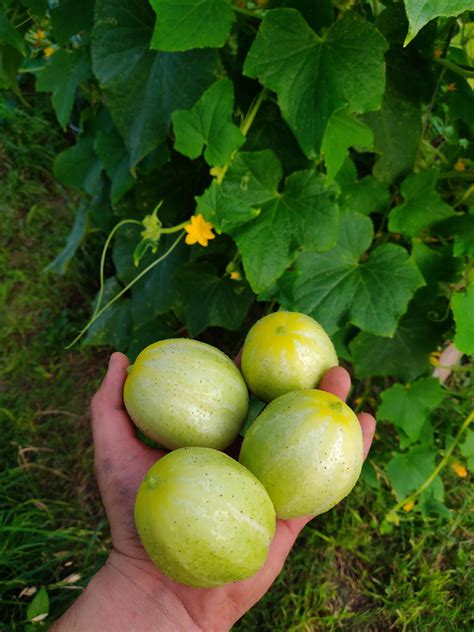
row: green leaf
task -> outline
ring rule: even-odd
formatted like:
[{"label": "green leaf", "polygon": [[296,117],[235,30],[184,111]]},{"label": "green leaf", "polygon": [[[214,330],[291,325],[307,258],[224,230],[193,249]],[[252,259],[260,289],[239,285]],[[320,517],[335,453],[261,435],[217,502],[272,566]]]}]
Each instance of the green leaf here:
[{"label": "green leaf", "polygon": [[287,124],[282,117],[277,105],[271,101],[264,101],[247,135],[247,139],[243,149],[246,151],[253,152],[268,149],[272,150],[278,158],[283,168],[284,174],[290,174],[292,172],[312,167],[312,163],[303,153],[295,137]]},{"label": "green leaf", "polygon": [[111,181],[111,201],[113,205],[117,204],[128,191],[134,187],[135,180],[130,172],[129,165],[129,156],[122,139],[115,129],[108,131],[99,128],[95,139],[94,148],[102,163]]},{"label": "green leaf", "polygon": [[270,150],[258,152],[240,152],[228,171],[222,185],[214,185],[202,198],[198,198],[198,209],[218,229],[231,235],[239,247],[246,275],[254,292],[259,294],[278,279],[293,261],[299,249],[324,250],[335,244],[339,215],[335,200],[337,189],[333,186],[327,186],[326,178],[312,169],[293,173],[286,179],[283,190],[281,186],[282,169],[278,159]]},{"label": "green leaf", "polygon": [[[131,325],[130,300],[122,297],[107,309],[91,326],[88,331],[83,345],[96,346],[109,346],[116,350],[125,352],[129,343],[131,331]],[[107,278],[104,285],[104,291],[101,304],[101,308],[120,291],[121,287],[116,277]],[[93,304],[95,305],[97,301],[97,296]]]},{"label": "green leaf", "polygon": [[[178,293],[174,278],[174,274],[178,268],[188,261],[189,255],[189,247],[181,243],[172,252],[169,256],[156,266],[132,287],[131,311],[134,325],[134,332],[137,326],[141,326],[172,309],[178,300]],[[141,271],[165,252],[177,237],[173,235],[163,235],[159,243],[159,250],[154,254],[148,252],[142,259],[138,268],[134,266],[132,255],[137,245],[141,240],[142,227],[135,225],[128,225],[121,228],[115,240],[112,257],[118,277],[123,284],[129,284]]]},{"label": "green leaf", "polygon": [[61,275],[65,274],[71,261],[87,233],[88,226],[89,208],[85,203],[81,203],[77,210],[73,227],[67,238],[66,244],[62,251],[58,254],[54,260],[45,267],[45,272],[53,272]]},{"label": "green leaf", "polygon": [[460,451],[463,456],[467,458],[468,469],[474,474],[474,431],[467,428],[464,442],[460,446]]},{"label": "green leaf", "polygon": [[413,446],[407,453],[395,455],[388,463],[386,470],[393,488],[399,500],[416,490],[428,477],[434,469],[435,465],[435,452],[431,448],[424,446]]},{"label": "green leaf", "polygon": [[247,202],[224,194],[223,191],[228,189],[218,184],[216,180],[213,180],[210,187],[205,191],[203,195],[196,197],[197,209],[197,213],[201,213],[206,220],[210,221],[218,232],[229,232],[240,225],[253,219],[258,216],[260,212],[260,208],[254,208]]},{"label": "green leaf", "polygon": [[[417,443],[421,445],[434,445],[434,436],[433,427],[431,422],[428,417],[425,422],[420,429],[418,438]],[[403,451],[410,447],[413,443],[411,439],[402,428],[398,428],[399,440],[399,450]]]},{"label": "green leaf", "polygon": [[231,164],[221,185],[217,185],[213,182],[208,195],[204,194],[207,210],[208,218],[217,229],[228,232],[242,224],[251,220],[261,213],[261,205],[275,198],[282,175],[281,165],[273,152],[265,150],[258,152],[239,152],[236,158]]},{"label": "green leaf", "polygon": [[341,193],[338,199],[341,211],[345,210],[366,215],[378,212],[384,212],[390,201],[390,194],[387,186],[379,181],[371,175],[366,176],[360,180],[357,179],[356,167],[351,159],[347,158],[341,168],[337,175],[336,180],[341,189]]},{"label": "green leaf", "polygon": [[22,3],[30,9],[36,16],[40,17],[44,17],[48,8],[48,0],[22,0]]},{"label": "green leaf", "polygon": [[66,43],[71,37],[80,33],[87,33],[92,29],[94,13],[94,8],[95,0],[80,0],[80,3],[76,0],[57,0],[51,8],[51,21],[54,38],[60,43]]},{"label": "green leaf", "polygon": [[67,126],[72,110],[77,89],[91,74],[90,62],[82,49],[75,49],[71,51],[63,50],[57,51],[42,69],[38,72],[36,86],[37,91],[52,92],[52,103],[59,123],[63,129]]},{"label": "green leaf", "polygon": [[315,31],[320,32],[325,28],[330,26],[334,19],[334,9],[332,0],[319,0],[315,3],[314,0],[271,0],[271,8],[293,8],[299,11],[307,22]]},{"label": "green leaf", "polygon": [[374,166],[373,175],[382,182],[392,184],[412,170],[417,154],[422,128],[421,109],[419,103],[403,96],[393,83],[387,83],[381,109],[376,112],[372,112],[365,115],[365,119],[373,131],[375,150],[379,155]]},{"label": "green leaf", "polygon": [[443,282],[445,283],[454,281],[456,279],[461,263],[458,259],[454,258],[451,246],[439,246],[432,248],[428,246],[418,239],[413,239],[412,244],[412,255],[427,284],[434,287],[435,291],[438,283]]},{"label": "green leaf", "polygon": [[360,378],[375,376],[391,376],[406,381],[412,380],[427,372],[430,368],[429,356],[437,347],[443,332],[450,323],[433,321],[429,315],[430,306],[424,306],[416,297],[410,304],[407,314],[401,318],[394,335],[390,338],[372,335],[365,332],[359,333],[349,345],[356,375]]},{"label": "green leaf", "polygon": [[402,2],[385,2],[385,8],[375,19],[376,26],[390,43],[390,48],[386,55],[387,82],[392,85],[401,96],[409,100],[429,102],[434,92],[439,74],[439,70],[432,61],[435,38],[440,37],[440,43],[443,36],[440,31],[438,36],[434,22],[413,45],[404,48],[403,44],[408,27],[408,22]]},{"label": "green leaf", "polygon": [[130,342],[126,352],[131,362],[134,362],[139,353],[147,346],[161,340],[172,338],[177,336],[177,332],[167,324],[163,317],[155,317],[154,319],[138,324],[133,325]]},{"label": "green leaf", "polygon": [[[145,56],[133,76],[125,83],[120,80],[107,86],[108,102],[114,121],[123,137],[130,155],[130,168],[134,166],[161,143],[165,140],[171,120],[171,115],[174,110],[192,105],[201,92],[212,80],[211,70],[214,59],[210,59],[211,55],[207,51],[200,53],[186,53],[179,57],[171,56],[152,59],[149,55]],[[189,91],[182,91],[182,83],[187,84]]]},{"label": "green leaf", "polygon": [[151,44],[151,48],[162,51],[183,51],[195,48],[218,48],[224,45],[229,34],[234,18],[230,0],[182,0],[178,3],[174,0],[150,0],[152,6],[156,13],[156,23]]},{"label": "green leaf", "polygon": [[474,126],[474,122],[472,120],[472,113],[474,105],[474,94],[471,87],[467,81],[463,81],[460,76],[455,76],[456,78],[453,83],[456,87],[455,92],[449,92],[443,96],[449,110],[449,116],[454,121],[461,121],[472,130]]},{"label": "green leaf", "polygon": [[290,9],[278,9],[266,12],[261,27],[245,61],[244,74],[257,79],[266,87],[276,92],[283,116],[290,126],[307,156],[315,159],[318,155],[326,127],[333,113],[349,105],[350,112],[359,113],[377,109],[380,105],[384,88],[384,64],[383,55],[387,48],[386,40],[370,23],[357,17],[355,13],[348,13],[333,24],[323,37],[319,37],[309,26],[297,11]]},{"label": "green leaf", "polygon": [[245,280],[238,281],[232,280],[228,277],[219,276],[214,265],[207,264],[190,264],[180,269],[175,275],[177,286],[182,296],[186,326],[191,336],[197,336],[209,326],[217,326],[232,330],[239,329],[255,297]]},{"label": "green leaf", "polygon": [[121,227],[115,237],[112,253],[112,257],[116,272],[117,278],[125,285],[130,283],[137,275],[140,271],[140,267],[144,268],[151,263],[153,259],[159,256],[158,254],[154,255],[148,252],[142,260],[139,268],[135,267],[133,260],[133,253],[138,244],[142,241],[141,233],[145,228],[142,226],[131,224]]},{"label": "green leaf", "polygon": [[217,57],[214,51],[208,50],[183,53],[156,53],[149,50],[154,14],[148,3],[141,0],[96,0],[96,20],[93,32],[92,47],[92,56],[94,73],[105,89],[108,108],[130,154],[130,168],[134,166],[165,139],[169,128],[172,113],[176,110],[191,108],[204,90],[214,81],[217,68]]},{"label": "green leaf", "polygon": [[431,490],[438,484],[442,487],[442,481],[440,477],[436,477],[431,488],[420,495],[420,500],[419,507],[423,517],[427,517],[431,515],[436,515],[444,519],[449,520],[452,516],[452,511],[445,506],[444,503],[435,498]]},{"label": "green leaf", "polygon": [[423,517],[427,517],[434,514],[446,519],[451,518],[451,511],[444,505],[444,484],[439,475],[433,480],[432,484],[419,495],[417,503],[416,510],[420,512]]},{"label": "green leaf", "polygon": [[341,168],[348,154],[348,150],[351,146],[366,150],[371,149],[373,145],[373,131],[365,124],[350,113],[349,108],[346,107],[334,113],[330,119],[324,133],[321,148],[325,163],[328,177],[328,182],[332,182],[334,178]]},{"label": "green leaf", "polygon": [[45,587],[41,587],[36,593],[31,601],[28,605],[27,610],[27,619],[30,621],[42,621],[49,613],[49,608],[50,606],[48,593]]},{"label": "green leaf", "polygon": [[464,257],[462,256],[474,257],[474,207],[467,213],[463,213],[457,214],[447,220],[436,225],[432,231],[436,234],[454,238],[454,244],[453,253],[455,257]]},{"label": "green leaf", "polygon": [[245,436],[245,434],[249,428],[255,420],[266,405],[265,403],[259,400],[250,392],[249,402],[249,406],[247,416],[243,423],[239,433],[241,436]]},{"label": "green leaf", "polygon": [[381,403],[377,412],[378,419],[391,421],[397,427],[404,431],[412,444],[419,439],[422,427],[428,419],[430,412],[438,406],[443,401],[445,394],[437,378],[428,377],[419,379],[415,382],[407,385],[395,384],[381,393]]},{"label": "green leaf", "polygon": [[23,56],[17,49],[9,45],[0,45],[0,87],[4,89],[11,89],[17,95],[21,94],[17,79],[18,72],[19,68],[23,61]]},{"label": "green leaf", "polygon": [[8,45],[14,48],[23,55],[26,55],[25,45],[20,33],[10,22],[4,10],[0,6],[0,44]]},{"label": "green leaf", "polygon": [[[94,73],[100,82],[105,85],[118,80],[123,76],[128,76],[134,73],[136,67],[146,54],[148,50],[152,31],[151,25],[154,19],[154,14],[148,3],[141,0],[97,0],[96,12],[91,45],[91,49]],[[150,53],[150,59],[154,60],[157,55]]]},{"label": "green leaf", "polygon": [[454,343],[457,348],[464,353],[469,354],[474,354],[474,283],[471,283],[463,293],[457,292],[453,294],[451,302],[456,328],[456,334],[454,339]]},{"label": "green leaf", "polygon": [[98,191],[88,202],[89,211],[92,225],[100,230],[104,234],[108,234],[112,229],[116,223],[116,218],[110,203],[110,183],[106,178],[102,178]]},{"label": "green leaf", "polygon": [[[184,245],[179,245],[168,257],[154,268],[132,288],[132,314],[134,323],[144,323],[172,309],[178,301],[178,288],[175,282],[174,274],[188,259],[189,255],[188,248]],[[160,249],[153,258],[160,256],[171,244],[172,240],[164,238],[160,243]],[[145,267],[142,262],[141,268]]]},{"label": "green leaf", "polygon": [[95,153],[94,148],[94,139],[90,136],[80,136],[76,144],[57,155],[53,167],[53,171],[56,178],[65,185],[81,189],[92,195],[97,194],[100,188],[100,182],[102,166]]},{"label": "green leaf", "polygon": [[336,247],[324,253],[303,253],[297,258],[293,308],[313,316],[331,334],[348,321],[369,333],[385,336],[393,336],[399,318],[403,314],[414,291],[424,283],[421,275],[405,249],[397,245],[387,244],[375,248],[364,262],[359,259],[371,245],[373,229],[370,219],[361,215],[346,212],[341,215],[340,235]]},{"label": "green leaf", "polygon": [[244,143],[245,137],[240,130],[232,121],[232,117],[234,105],[234,92],[232,83],[228,78],[216,82],[207,89],[190,111],[175,111],[172,117],[175,138],[174,146],[176,150],[190,158],[194,159],[200,156],[205,145],[204,157],[210,166],[223,166],[230,162],[231,154]]},{"label": "green leaf", "polygon": [[401,193],[405,199],[403,204],[395,207],[390,211],[388,227],[391,232],[401,233],[413,237],[423,235],[433,224],[446,219],[454,214],[453,208],[444,202],[436,190],[436,186],[439,175],[438,169],[428,169],[418,173],[410,174],[401,185]]},{"label": "green leaf", "polygon": [[[384,183],[391,184],[399,180],[413,169],[421,137],[422,121],[420,101],[430,99],[433,91],[431,66],[414,46],[403,50],[403,37],[406,32],[407,24],[402,5],[398,3],[390,3],[376,19],[377,26],[390,43],[390,48],[386,55],[386,64],[387,70],[386,87],[380,111],[369,113],[364,117],[374,132],[376,150],[379,155],[372,174]],[[432,50],[427,54],[432,55]]]},{"label": "green leaf", "polygon": [[231,233],[239,248],[247,278],[255,292],[260,292],[281,276],[295,258],[298,249],[302,247],[311,250],[323,250],[331,246],[335,241],[339,218],[338,208],[335,200],[336,190],[327,186],[325,178],[314,171],[307,170],[293,173],[286,179],[284,191],[280,193],[275,189],[275,197],[262,205],[258,217],[235,230]]},{"label": "green leaf", "polygon": [[433,54],[433,41],[435,33],[427,32],[427,42],[422,42],[421,37],[417,44],[404,49],[403,41],[407,28],[407,22],[402,2],[393,3],[389,2],[376,19],[376,25],[390,43],[390,48],[385,57],[386,63],[386,86],[381,111],[367,114],[364,118],[374,131],[376,152],[379,154],[372,174],[383,182],[389,184],[396,183],[413,170],[421,140],[422,120],[421,101],[428,102],[434,92],[439,71],[435,74],[430,59]]},{"label": "green leaf", "polygon": [[337,357],[346,361],[351,362],[352,360],[350,351],[348,345],[350,341],[354,336],[357,331],[357,329],[351,325],[347,325],[337,330],[331,337],[333,343],[336,350]]},{"label": "green leaf", "polygon": [[361,478],[367,485],[373,489],[379,490],[381,487],[380,482],[377,476],[377,472],[371,463],[367,459],[363,465],[361,474]]},{"label": "green leaf", "polygon": [[428,22],[437,17],[442,16],[447,17],[452,16],[456,16],[467,10],[474,10],[474,4],[473,0],[404,0],[409,23],[408,33],[405,40],[405,46],[409,44],[417,34]]}]

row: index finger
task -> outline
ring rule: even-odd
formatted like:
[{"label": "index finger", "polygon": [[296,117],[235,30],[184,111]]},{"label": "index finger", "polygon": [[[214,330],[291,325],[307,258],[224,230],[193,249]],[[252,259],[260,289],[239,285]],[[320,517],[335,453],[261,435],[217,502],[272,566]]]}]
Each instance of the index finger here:
[{"label": "index finger", "polygon": [[337,366],[328,370],[323,377],[318,387],[320,389],[335,395],[344,401],[347,399],[351,385],[351,379],[347,370],[342,367]]},{"label": "index finger", "polygon": [[[349,373],[343,367],[333,367],[324,376],[319,385],[319,389],[324,390],[333,394],[345,401],[349,393],[351,385],[351,381]],[[368,413],[363,412],[357,415],[362,430],[364,451],[364,459],[366,458],[370,449],[375,431],[376,423],[375,418]]]}]

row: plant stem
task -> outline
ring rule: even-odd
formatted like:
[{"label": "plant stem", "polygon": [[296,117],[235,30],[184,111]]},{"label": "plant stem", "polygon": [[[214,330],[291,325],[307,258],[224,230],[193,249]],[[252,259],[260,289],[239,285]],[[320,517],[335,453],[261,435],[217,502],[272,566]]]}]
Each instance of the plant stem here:
[{"label": "plant stem", "polygon": [[160,257],[149,265],[141,272],[127,285],[100,310],[94,315],[71,343],[64,348],[70,349],[84,334],[97,319],[113,304],[145,275],[153,268],[167,257],[175,248],[184,236],[182,232],[166,252]]},{"label": "plant stem", "polygon": [[450,163],[438,147],[433,146],[430,142],[425,139],[424,138],[421,142],[426,148],[427,150],[439,158],[444,164],[449,165]]},{"label": "plant stem", "polygon": [[453,178],[469,180],[474,180],[474,174],[473,174],[469,172],[459,172],[454,170],[454,171],[445,172],[440,174],[438,179],[448,179]]},{"label": "plant stem", "polygon": [[242,133],[246,136],[251,127],[258,112],[263,102],[267,95],[267,90],[268,89],[264,88],[256,99],[251,106],[244,120],[241,125],[240,129]]},{"label": "plant stem", "polygon": [[14,28],[18,29],[33,19],[31,16],[27,16],[23,21],[16,25],[15,26]]},{"label": "plant stem", "polygon": [[441,65],[446,69],[451,71],[456,74],[464,78],[474,78],[474,68],[465,66],[461,66],[448,61],[448,60],[441,58],[435,59],[432,61]]},{"label": "plant stem", "polygon": [[176,232],[183,229],[184,227],[190,223],[190,220],[187,220],[182,223],[178,225],[168,228],[161,228],[160,231],[163,234],[170,234]]},{"label": "plant stem", "polygon": [[453,208],[456,208],[461,205],[465,202],[473,195],[474,195],[474,185],[470,185],[462,196],[453,206]]},{"label": "plant stem", "polygon": [[111,241],[113,237],[120,227],[126,224],[132,223],[142,225],[138,220],[129,219],[125,219],[116,224],[110,232],[107,238],[102,251],[100,265],[100,285],[98,297],[96,306],[91,318],[93,320],[96,316],[99,311],[104,289],[104,271],[106,254]]},{"label": "plant stem", "polygon": [[379,243],[385,243],[388,239],[388,234],[383,235],[385,229],[385,224],[387,220],[388,215],[397,196],[397,191],[394,191],[392,194],[390,199],[385,209],[381,220],[380,225],[377,231],[377,234],[382,234],[384,239]]},{"label": "plant stem", "polygon": [[435,105],[441,84],[443,78],[447,68],[443,68],[440,73],[430,102],[425,115],[419,141],[415,163],[415,168],[418,164],[420,159],[420,152],[424,137],[429,127],[430,117]]},{"label": "plant stem", "polygon": [[459,442],[464,432],[474,419],[474,410],[464,421],[450,446],[439,463],[430,475],[420,486],[417,490],[397,503],[387,515],[394,515],[407,503],[415,500],[425,489],[429,487],[439,473],[446,465],[452,453]]},{"label": "plant stem", "polygon": [[455,26],[455,22],[453,22],[450,27],[444,45],[440,58],[433,58],[432,62],[441,63],[443,67],[438,77],[433,94],[426,112],[421,132],[415,160],[415,170],[419,163],[420,151],[424,137],[429,127],[430,117],[433,110],[434,109],[442,81],[447,70],[447,66],[443,63],[449,48],[450,43],[452,38]]},{"label": "plant stem", "polygon": [[[263,88],[257,98],[252,103],[240,126],[240,131],[246,136],[251,127],[260,108],[268,92],[266,88]],[[232,154],[228,163],[221,168],[216,170],[220,172],[217,181],[220,184],[224,178],[229,167],[238,154],[238,148]]]}]

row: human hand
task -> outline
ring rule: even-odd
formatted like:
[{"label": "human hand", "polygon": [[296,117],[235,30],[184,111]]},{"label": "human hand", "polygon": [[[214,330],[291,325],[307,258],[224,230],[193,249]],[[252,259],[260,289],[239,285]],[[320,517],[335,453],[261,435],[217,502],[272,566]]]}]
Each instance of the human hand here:
[{"label": "human hand", "polygon": [[[299,533],[312,517],[307,517],[291,520],[278,520],[276,532],[264,567],[251,578],[216,588],[198,589],[175,583],[151,563],[140,542],[134,525],[133,510],[137,490],[146,472],[166,452],[149,447],[136,437],[135,428],[127,414],[123,402],[123,387],[129,362],[125,355],[115,352],[111,357],[107,374],[100,388],[92,400],[92,424],[95,453],[95,470],[104,505],[110,524],[113,548],[106,565],[91,582],[84,594],[71,610],[77,609],[73,620],[70,610],[54,629],[58,632],[64,630],[84,630],[105,632],[109,630],[164,630],[198,630],[217,632],[227,630],[265,594],[278,575]],[[318,388],[333,393],[345,401],[350,389],[350,377],[346,370],[336,366],[326,373]],[[366,412],[358,416],[362,428],[364,443],[364,456],[368,453],[375,429],[375,419]],[[101,595],[110,607],[106,617],[100,614]],[[96,612],[96,618],[87,617],[85,606],[78,603],[85,598],[89,600],[87,610]],[[81,618],[80,608],[87,618]],[[74,621],[72,628],[67,626]]]}]

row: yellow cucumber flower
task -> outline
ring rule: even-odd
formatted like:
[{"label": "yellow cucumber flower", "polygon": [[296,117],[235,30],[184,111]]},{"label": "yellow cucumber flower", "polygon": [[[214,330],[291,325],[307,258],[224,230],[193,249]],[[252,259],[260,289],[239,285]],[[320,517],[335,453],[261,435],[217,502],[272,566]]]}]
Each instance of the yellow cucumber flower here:
[{"label": "yellow cucumber flower", "polygon": [[459,172],[464,172],[466,168],[466,164],[464,160],[461,158],[459,158],[454,165],[454,169]]},{"label": "yellow cucumber flower", "polygon": [[48,58],[52,56],[55,52],[55,50],[53,47],[49,46],[45,48],[43,52],[45,57]]},{"label": "yellow cucumber flower", "polygon": [[460,463],[458,462],[454,462],[451,466],[453,470],[457,475],[458,476],[462,478],[466,478],[468,475],[467,469]]},{"label": "yellow cucumber flower", "polygon": [[202,246],[206,247],[208,245],[208,241],[215,238],[215,235],[212,231],[212,223],[204,221],[204,219],[201,213],[196,216],[192,216],[189,224],[184,227],[187,234],[185,240],[186,244],[191,245],[198,243]]}]

